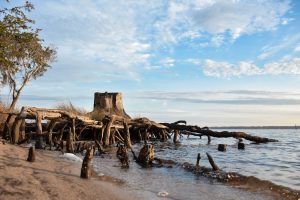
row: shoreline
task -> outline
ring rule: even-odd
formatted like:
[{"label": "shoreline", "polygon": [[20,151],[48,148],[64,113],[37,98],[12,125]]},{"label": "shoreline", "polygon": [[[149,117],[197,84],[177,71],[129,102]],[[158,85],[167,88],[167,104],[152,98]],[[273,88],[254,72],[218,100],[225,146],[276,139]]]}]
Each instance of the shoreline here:
[{"label": "shoreline", "polygon": [[[28,153],[28,147],[19,146],[8,144],[3,144],[0,142],[0,199],[70,199],[99,199],[100,197],[104,200],[109,199],[119,200],[120,199],[163,199],[158,195],[159,190],[155,191],[149,187],[142,189],[132,184],[132,180],[128,180],[120,175],[120,169],[115,166],[116,159],[112,157],[106,159],[95,157],[101,164],[102,168],[96,170],[94,165],[94,172],[92,178],[88,180],[80,178],[81,162],[68,160],[60,157],[60,152],[56,151],[40,150],[36,150],[36,161],[32,163],[26,161]],[[232,186],[225,184],[215,184],[200,182],[198,186],[202,189],[193,196],[201,195],[207,199],[232,199],[232,197],[240,197],[243,199],[280,199],[280,197],[274,193],[262,193],[258,191],[252,191],[242,185]],[[129,177],[137,177],[144,173],[144,169],[138,169],[135,163],[128,172]],[[162,198],[164,199],[180,199],[172,189],[166,191],[171,193],[168,196]],[[222,193],[216,191],[222,190]],[[194,196],[189,199],[195,199]],[[113,171],[108,170],[109,168]]]},{"label": "shoreline", "polygon": [[88,199],[119,200],[136,199],[133,193],[125,191],[125,188],[119,186],[115,180],[108,177],[96,179],[95,176],[88,180],[82,179],[80,177],[81,162],[67,161],[58,158],[59,152],[43,150],[42,151],[36,150],[36,161],[32,163],[26,161],[28,153],[28,148],[7,144],[2,144],[1,141],[0,148],[0,199],[12,200],[17,199]]}]

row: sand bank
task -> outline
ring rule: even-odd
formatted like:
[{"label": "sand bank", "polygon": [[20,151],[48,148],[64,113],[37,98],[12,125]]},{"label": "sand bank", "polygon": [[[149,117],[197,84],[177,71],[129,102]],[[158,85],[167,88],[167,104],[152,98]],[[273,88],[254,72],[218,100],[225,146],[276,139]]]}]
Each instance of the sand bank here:
[{"label": "sand bank", "polygon": [[81,163],[77,162],[69,162],[58,158],[59,152],[41,151],[36,151],[37,157],[36,162],[31,163],[26,161],[28,152],[28,148],[21,147],[8,144],[3,145],[1,141],[0,148],[0,199],[4,199],[8,200],[13,199],[41,199],[45,200],[50,199],[100,199],[105,200],[136,199],[133,194],[130,194],[120,187],[112,180],[101,181],[96,178],[92,178],[91,180],[84,180],[79,177],[80,173]]}]

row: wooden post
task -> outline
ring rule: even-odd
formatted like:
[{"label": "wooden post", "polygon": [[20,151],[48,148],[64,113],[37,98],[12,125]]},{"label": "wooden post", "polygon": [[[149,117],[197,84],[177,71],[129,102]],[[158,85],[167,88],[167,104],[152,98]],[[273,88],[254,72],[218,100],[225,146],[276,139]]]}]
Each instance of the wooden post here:
[{"label": "wooden post", "polygon": [[126,146],[122,145],[119,145],[116,154],[120,161],[122,165],[122,167],[127,168],[129,168],[129,164],[128,153]]},{"label": "wooden post", "polygon": [[241,150],[245,149],[245,144],[243,142],[239,142],[238,145],[238,149],[242,149]]},{"label": "wooden post", "polygon": [[114,117],[115,118],[113,115],[105,128],[105,132],[104,136],[105,134],[104,146],[108,146],[109,144],[110,137],[111,127],[114,121]]},{"label": "wooden post", "polygon": [[143,140],[144,138],[144,144],[147,145],[148,135],[148,131],[146,127],[145,129],[143,137],[144,136]]},{"label": "wooden post", "polygon": [[180,131],[176,130],[175,129],[173,139],[173,143],[178,143],[177,139],[179,134],[179,132]]},{"label": "wooden post", "polygon": [[66,144],[66,149],[67,153],[74,153],[73,141],[73,137],[72,128],[69,128],[68,138]]},{"label": "wooden post", "polygon": [[131,148],[132,144],[131,143],[130,134],[128,125],[124,120],[123,123],[125,134],[124,141],[125,139],[124,143],[125,141],[125,145],[127,148]]},{"label": "wooden post", "polygon": [[222,151],[222,152],[226,151],[226,149],[227,145],[225,144],[218,144],[218,151]]},{"label": "wooden post", "polygon": [[35,150],[34,147],[30,147],[29,150],[27,161],[32,162],[34,162],[36,158],[35,154]]},{"label": "wooden post", "polygon": [[20,128],[22,121],[22,119],[20,119],[17,117],[16,117],[12,127],[12,133],[11,140],[12,144],[18,143],[20,136]]},{"label": "wooden post", "polygon": [[53,130],[55,126],[57,121],[55,120],[51,120],[48,128],[48,142],[50,146],[50,150],[51,150],[53,141],[52,142]]},{"label": "wooden post", "polygon": [[114,145],[115,143],[115,136],[116,130],[114,129],[111,130],[110,141],[110,145]]},{"label": "wooden post", "polygon": [[221,170],[219,168],[215,163],[212,157],[209,153],[206,153],[210,164],[212,167],[214,171],[216,171]]},{"label": "wooden post", "polygon": [[82,163],[81,173],[80,177],[82,178],[89,179],[92,174],[92,166],[91,162],[93,157],[93,153],[92,148],[88,148],[85,156]]},{"label": "wooden post", "polygon": [[199,167],[200,165],[200,161],[201,157],[200,153],[198,153],[197,158],[196,167]]},{"label": "wooden post", "polygon": [[41,113],[38,112],[36,115],[36,134],[38,135],[42,135],[42,117]]},{"label": "wooden post", "polygon": [[74,141],[76,137],[76,125],[75,118],[72,118],[71,120],[72,122],[71,127],[72,141]]},{"label": "wooden post", "polygon": [[10,137],[11,139],[11,131],[10,122],[13,115],[14,114],[8,114],[8,116],[5,122],[5,124],[3,132],[3,139],[9,139],[6,137]]},{"label": "wooden post", "polygon": [[211,137],[208,135],[207,134],[208,143],[206,144],[210,144],[211,142]]},{"label": "wooden post", "polygon": [[62,141],[65,128],[67,127],[68,123],[65,123],[67,124],[63,124],[65,125],[61,128],[60,133],[58,144],[59,143]]},{"label": "wooden post", "polygon": [[138,130],[137,139],[138,143],[140,143],[142,139],[141,132],[139,128]]},{"label": "wooden post", "polygon": [[25,119],[22,119],[21,125],[20,128],[20,136],[23,141],[26,137],[25,129],[26,127]]}]

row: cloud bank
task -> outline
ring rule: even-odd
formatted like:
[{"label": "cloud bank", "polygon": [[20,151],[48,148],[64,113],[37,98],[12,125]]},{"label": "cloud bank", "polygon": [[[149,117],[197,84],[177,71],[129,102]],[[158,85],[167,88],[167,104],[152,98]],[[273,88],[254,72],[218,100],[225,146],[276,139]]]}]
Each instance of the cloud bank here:
[{"label": "cloud bank", "polygon": [[238,77],[242,76],[261,75],[300,75],[300,56],[295,58],[286,58],[279,60],[281,61],[267,63],[260,67],[252,62],[243,61],[235,64],[223,61],[205,60],[203,64],[203,73],[208,76],[216,77],[221,78],[228,78],[238,76]]},{"label": "cloud bank", "polygon": [[[77,80],[95,80],[104,79],[109,81],[117,79],[138,79],[141,71],[155,65],[160,58],[158,52],[163,48],[171,49],[181,41],[190,40],[192,44],[200,44],[199,38],[206,38],[211,46],[219,46],[226,42],[232,42],[244,35],[252,34],[264,31],[271,31],[288,22],[285,16],[291,7],[289,0],[282,1],[274,0],[265,1],[253,0],[238,1],[232,0],[228,1],[216,0],[192,0],[166,1],[156,0],[124,1],[120,0],[112,1],[108,0],[94,1],[89,0],[67,1],[33,1],[37,8],[33,17],[38,19],[37,26],[42,28],[45,40],[58,47],[58,63],[54,64],[59,66],[48,79],[68,78],[70,74],[76,75]],[[166,59],[157,64],[172,67],[175,60]],[[94,71],[92,77],[87,71]],[[58,72],[62,76],[57,76]],[[107,74],[104,78],[102,74]]]}]

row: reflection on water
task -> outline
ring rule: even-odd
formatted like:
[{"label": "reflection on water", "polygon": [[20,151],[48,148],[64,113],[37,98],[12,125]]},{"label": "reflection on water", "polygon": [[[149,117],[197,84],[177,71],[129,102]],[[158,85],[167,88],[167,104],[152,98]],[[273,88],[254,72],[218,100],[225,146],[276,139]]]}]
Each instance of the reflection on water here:
[{"label": "reflection on water", "polygon": [[[185,138],[181,138],[181,144],[176,145],[171,142],[163,143],[159,142],[155,144],[155,153],[157,157],[174,160],[181,163],[185,162],[194,163],[196,162],[197,153],[201,153],[203,157],[199,163],[203,166],[211,167],[210,166],[204,152],[209,152],[222,170],[229,172],[237,172],[249,176],[253,176],[273,182],[277,184],[295,189],[300,191],[300,130],[257,130],[245,130],[245,132],[255,135],[277,139],[281,142],[262,144],[250,144],[250,142],[244,141],[247,145],[245,150],[238,150],[236,140],[231,138],[212,138],[211,144],[207,146],[207,137],[200,139],[195,137]],[[144,198],[146,192],[149,199],[154,199],[159,198],[156,194],[161,191],[167,191],[169,194],[168,198],[175,199],[199,199],[200,194],[202,199],[268,199],[266,196],[255,193],[251,193],[224,185],[216,181],[212,181],[202,177],[197,177],[176,167],[171,169],[163,168],[143,169],[133,162],[130,165],[130,169],[120,169],[120,164],[117,160],[106,158],[99,158],[95,157],[94,164],[97,170],[104,172],[109,175],[125,180],[130,188],[141,192]],[[217,145],[221,143],[227,144],[227,152],[222,152],[217,151]],[[137,152],[142,146],[142,144],[137,144],[133,147]]]}]

